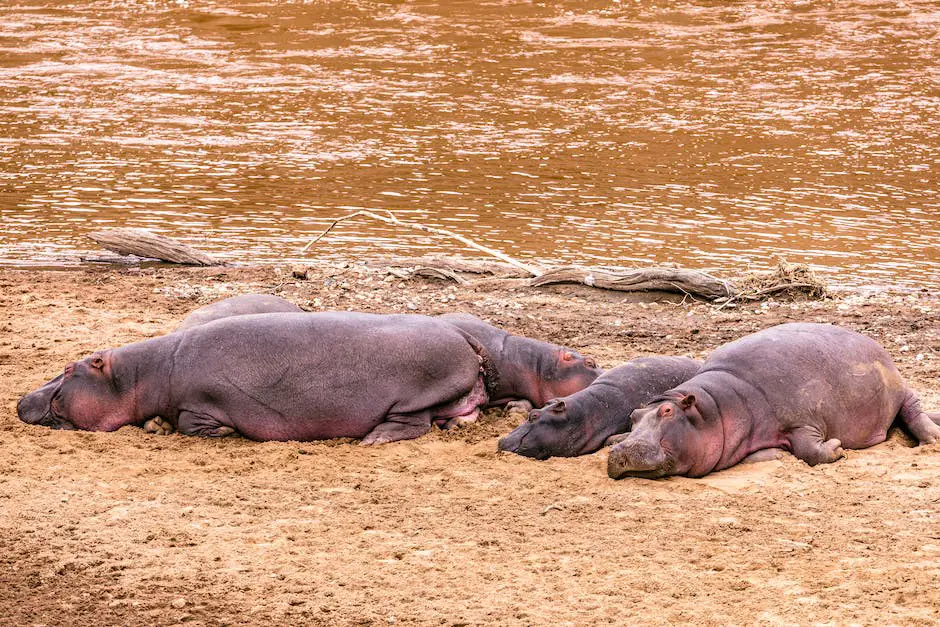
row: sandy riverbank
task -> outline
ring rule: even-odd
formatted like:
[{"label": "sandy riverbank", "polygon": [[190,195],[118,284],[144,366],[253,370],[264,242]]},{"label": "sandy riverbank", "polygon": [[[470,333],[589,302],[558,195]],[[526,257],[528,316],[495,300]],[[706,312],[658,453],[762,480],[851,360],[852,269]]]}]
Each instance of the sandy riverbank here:
[{"label": "sandy riverbank", "polygon": [[639,303],[622,294],[579,287],[526,288],[520,280],[476,279],[463,287],[429,280],[403,281],[380,270],[348,265],[315,267],[307,281],[294,280],[286,268],[162,269],[95,268],[75,271],[0,270],[0,614],[9,624],[253,623],[364,624],[596,623],[876,623],[935,624],[940,618],[940,449],[911,447],[902,434],[832,465],[812,469],[792,458],[732,469],[701,480],[611,481],[604,472],[605,454],[540,462],[496,452],[496,437],[514,427],[511,417],[494,409],[476,426],[380,447],[362,448],[348,442],[272,443],[147,435],[135,427],[104,434],[53,431],[17,421],[15,400],[90,351],[167,333],[193,308],[236,293],[259,291],[278,294],[307,308],[429,313],[464,310],[518,333],[573,346],[609,367],[642,354],[665,353],[702,357],[721,343],[787,320],[833,322],[867,333],[884,344],[929,408],[940,409],[940,302],[935,294],[848,296],[820,302],[776,303],[722,309],[702,303]]}]

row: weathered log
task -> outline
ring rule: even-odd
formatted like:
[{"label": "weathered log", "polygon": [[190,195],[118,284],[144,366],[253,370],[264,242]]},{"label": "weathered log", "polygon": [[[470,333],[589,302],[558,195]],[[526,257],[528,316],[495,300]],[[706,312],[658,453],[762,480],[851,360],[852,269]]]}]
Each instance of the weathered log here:
[{"label": "weathered log", "polygon": [[364,260],[365,265],[373,267],[413,267],[418,266],[441,269],[456,273],[477,274],[487,274],[504,278],[527,278],[532,275],[528,272],[502,262],[460,258],[437,255],[425,255],[414,257],[392,257],[369,259]]},{"label": "weathered log", "polygon": [[222,262],[177,240],[142,229],[136,228],[116,228],[88,233],[87,236],[105,248],[123,255],[135,255],[141,257],[157,259],[173,263],[204,266],[221,265]]},{"label": "weathered log", "polygon": [[598,288],[621,291],[661,291],[683,293],[711,300],[734,297],[735,290],[729,283],[703,272],[663,267],[656,267],[624,271],[619,273],[573,266],[565,266],[551,269],[529,281],[530,286],[540,286],[559,283],[579,283]]}]

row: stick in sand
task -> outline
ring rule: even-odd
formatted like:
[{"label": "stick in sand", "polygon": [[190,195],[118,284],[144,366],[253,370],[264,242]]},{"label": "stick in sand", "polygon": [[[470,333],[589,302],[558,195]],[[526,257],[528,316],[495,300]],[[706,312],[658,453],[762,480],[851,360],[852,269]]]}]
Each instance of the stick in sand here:
[{"label": "stick in sand", "polygon": [[495,257],[534,276],[539,276],[544,271],[540,268],[523,263],[497,250],[483,246],[465,237],[447,230],[434,227],[430,227],[420,223],[406,222],[401,221],[390,211],[386,210],[389,216],[384,216],[368,210],[359,210],[353,213],[335,219],[327,228],[304,247],[301,252],[306,252],[311,246],[322,238],[334,228],[339,222],[362,215],[390,224],[419,230],[456,239],[466,245]]}]

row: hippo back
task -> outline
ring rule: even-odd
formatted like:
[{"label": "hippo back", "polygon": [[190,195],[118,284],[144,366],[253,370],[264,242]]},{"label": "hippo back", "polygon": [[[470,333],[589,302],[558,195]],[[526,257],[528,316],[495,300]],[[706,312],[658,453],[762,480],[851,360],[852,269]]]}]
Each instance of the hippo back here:
[{"label": "hippo back", "polygon": [[231,297],[202,307],[192,312],[181,322],[176,331],[184,330],[216,320],[235,316],[265,313],[292,312],[303,312],[300,307],[280,297],[266,294],[245,294]]}]

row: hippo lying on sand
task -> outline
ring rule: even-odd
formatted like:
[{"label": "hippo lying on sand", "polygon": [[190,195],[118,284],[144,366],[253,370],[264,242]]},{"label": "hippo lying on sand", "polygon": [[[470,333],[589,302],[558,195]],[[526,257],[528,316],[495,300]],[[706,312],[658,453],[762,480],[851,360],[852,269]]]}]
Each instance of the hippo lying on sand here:
[{"label": "hippo lying on sand", "polygon": [[604,373],[585,389],[563,398],[549,401],[542,409],[534,409],[529,413],[528,420],[498,442],[499,449],[538,459],[546,459],[553,456],[576,456],[594,452],[601,448],[609,436],[629,431],[631,412],[671,388],[689,379],[699,372],[702,362],[683,357],[645,357],[633,360]]},{"label": "hippo lying on sand", "polygon": [[865,448],[885,441],[887,431],[896,418],[922,443],[940,442],[940,427],[921,409],[917,394],[907,388],[887,352],[876,341],[855,332],[826,324],[798,323],[776,326],[720,347],[708,358],[699,374],[667,392],[646,408],[634,411],[632,432],[609,451],[608,473],[611,478],[630,476],[653,478],[671,475],[700,476],[732,466],[756,451],[773,448],[784,449],[811,465],[833,462],[843,456],[843,448]]},{"label": "hippo lying on sand", "polygon": [[541,407],[550,399],[571,395],[585,388],[602,373],[592,357],[586,357],[569,348],[509,333],[468,314],[455,313],[442,315],[438,317],[472,335],[483,344],[498,375],[499,381],[489,403],[492,407],[509,403],[528,411],[534,406]]},{"label": "hippo lying on sand", "polygon": [[175,330],[179,331],[201,325],[215,320],[234,316],[265,313],[292,312],[304,312],[300,307],[280,297],[267,294],[244,294],[227,298],[204,306],[191,312]]},{"label": "hippo lying on sand", "polygon": [[[263,313],[290,312],[304,312],[300,307],[282,298],[266,294],[246,294],[231,297],[206,305],[191,312],[174,331],[179,331],[205,324],[214,320],[240,315]],[[63,378],[61,374],[30,394],[30,403],[34,406],[48,406],[54,393],[58,388]],[[173,432],[173,427],[169,422],[158,416],[145,422],[141,427],[149,433],[168,434]]]},{"label": "hippo lying on sand", "polygon": [[160,416],[183,434],[218,437],[238,433],[255,440],[311,440],[341,437],[362,438],[365,445],[419,437],[436,422],[446,427],[474,419],[497,381],[480,342],[446,322],[423,316],[337,313],[276,313],[228,317],[157,338],[99,352],[66,367],[64,374],[19,401],[18,414],[22,421],[56,428],[109,431]]}]

